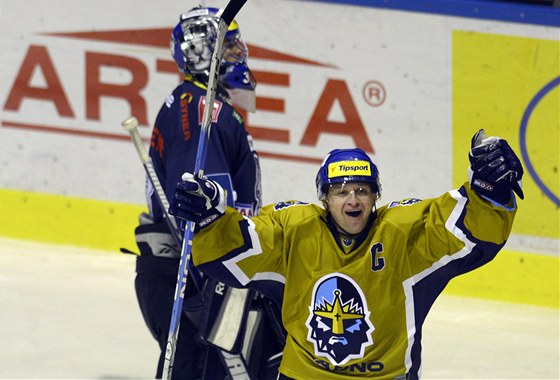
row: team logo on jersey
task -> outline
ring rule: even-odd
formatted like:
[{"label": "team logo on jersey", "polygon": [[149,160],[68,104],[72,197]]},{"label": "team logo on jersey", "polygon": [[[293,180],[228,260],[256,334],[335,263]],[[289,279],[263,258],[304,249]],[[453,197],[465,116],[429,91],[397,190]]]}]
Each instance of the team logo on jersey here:
[{"label": "team logo on jersey", "polygon": [[309,317],[306,322],[308,329],[307,339],[314,344],[316,355],[327,358],[333,365],[338,366],[345,364],[350,360],[362,358],[366,347],[374,343],[370,334],[375,330],[369,319],[370,314],[365,298],[361,289],[352,278],[340,273],[334,273],[325,276],[318,280],[314,287]]},{"label": "team logo on jersey", "polygon": [[[215,100],[214,103],[213,110],[211,116],[211,122],[213,123],[217,123],[218,121],[218,117],[222,108],[222,102],[218,100]],[[199,100],[198,109],[199,107],[199,113],[198,111],[199,117],[199,124],[202,125],[202,119],[203,117],[206,98],[205,96],[201,96]]]},{"label": "team logo on jersey", "polygon": [[276,211],[289,207],[294,206],[304,205],[308,205],[308,203],[300,201],[296,201],[292,200],[291,201],[287,201],[279,202],[275,204],[274,209]]},{"label": "team logo on jersey", "polygon": [[408,198],[398,201],[393,201],[389,204],[388,208],[391,208],[399,206],[410,206],[417,203],[422,201],[421,199],[415,198]]},{"label": "team logo on jersey", "polygon": [[344,238],[341,239],[343,245],[348,248],[352,246],[355,240],[351,238],[342,237]]}]

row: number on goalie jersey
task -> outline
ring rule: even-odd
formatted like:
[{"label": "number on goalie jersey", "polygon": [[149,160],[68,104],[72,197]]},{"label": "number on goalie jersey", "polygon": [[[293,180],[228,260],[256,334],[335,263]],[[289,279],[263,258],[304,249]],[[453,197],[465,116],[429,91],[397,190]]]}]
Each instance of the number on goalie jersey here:
[{"label": "number on goalie jersey", "polygon": [[247,219],[229,207],[224,215],[200,231],[193,240],[193,257],[198,268],[233,286],[254,288],[277,299],[283,305],[282,318],[288,336],[280,369],[283,378],[306,379],[331,379],[357,377],[417,379],[420,374],[422,325],[432,304],[452,278],[477,268],[492,260],[505,243],[509,235],[516,210],[516,202],[513,192],[506,206],[484,199],[467,183],[436,198],[423,200],[413,198],[390,203],[377,209],[375,205],[381,191],[377,169],[366,154],[358,149],[334,150],[326,158],[317,176],[317,190],[323,206],[294,201],[265,206],[259,216]]}]

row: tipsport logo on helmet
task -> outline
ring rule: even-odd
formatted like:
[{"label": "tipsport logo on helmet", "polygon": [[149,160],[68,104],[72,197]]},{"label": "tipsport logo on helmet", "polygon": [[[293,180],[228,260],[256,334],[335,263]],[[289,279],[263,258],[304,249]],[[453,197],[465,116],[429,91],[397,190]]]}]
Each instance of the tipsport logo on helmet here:
[{"label": "tipsport logo on helmet", "polygon": [[328,169],[328,177],[332,178],[344,176],[371,176],[371,167],[368,161],[362,161],[356,160],[354,161],[342,161],[329,164]]},{"label": "tipsport logo on helmet", "polygon": [[361,289],[352,278],[339,273],[335,273],[324,276],[315,283],[311,304],[309,308],[309,317],[306,322],[308,330],[307,340],[313,343],[316,355],[327,358],[334,366],[343,365],[352,359],[359,359],[363,357],[365,348],[373,343],[371,334],[375,329],[369,319],[370,314],[365,298]]}]

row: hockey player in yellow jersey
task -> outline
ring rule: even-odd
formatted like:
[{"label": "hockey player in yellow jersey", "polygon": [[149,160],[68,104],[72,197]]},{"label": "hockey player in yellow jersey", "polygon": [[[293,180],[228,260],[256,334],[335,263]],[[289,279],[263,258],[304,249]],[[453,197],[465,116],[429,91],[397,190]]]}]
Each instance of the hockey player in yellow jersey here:
[{"label": "hockey player in yellow jersey", "polygon": [[517,208],[514,192],[522,199],[521,180],[523,170],[519,160],[506,141],[497,137],[486,138],[482,129],[473,137],[467,183],[436,198],[423,200],[410,198],[377,207],[376,202],[382,194],[378,170],[367,154],[359,149],[336,149],[327,155],[316,176],[316,187],[322,206],[296,201],[281,202],[264,207],[260,215],[249,219],[225,205],[225,195],[218,183],[186,173],[178,185],[170,210],[180,218],[194,221],[200,227],[193,241],[193,259],[198,268],[232,286],[254,288],[277,300],[282,309],[282,321],[288,335],[280,368],[280,379],[338,379],[358,377],[384,379],[416,379],[420,377],[422,325],[432,304],[451,279],[486,264],[494,258],[508,238]]}]

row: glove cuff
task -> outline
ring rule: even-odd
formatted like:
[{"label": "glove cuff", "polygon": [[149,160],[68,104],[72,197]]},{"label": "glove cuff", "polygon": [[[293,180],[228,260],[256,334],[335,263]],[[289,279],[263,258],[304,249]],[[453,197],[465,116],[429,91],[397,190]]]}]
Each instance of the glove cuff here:
[{"label": "glove cuff", "polygon": [[515,206],[515,197],[512,189],[510,185],[500,183],[496,184],[492,184],[477,178],[476,178],[471,181],[471,187],[478,195],[496,205],[503,207],[507,209],[511,209],[510,205],[513,199],[514,208]]}]

